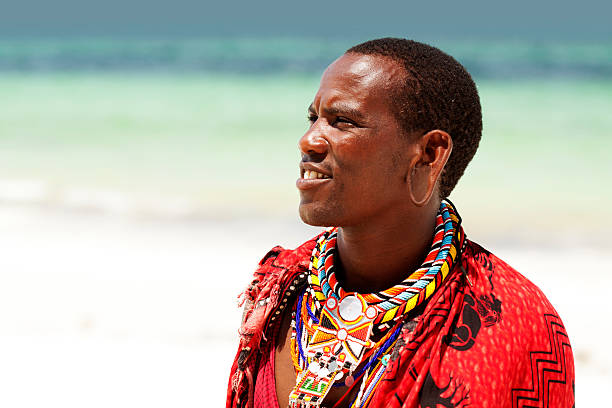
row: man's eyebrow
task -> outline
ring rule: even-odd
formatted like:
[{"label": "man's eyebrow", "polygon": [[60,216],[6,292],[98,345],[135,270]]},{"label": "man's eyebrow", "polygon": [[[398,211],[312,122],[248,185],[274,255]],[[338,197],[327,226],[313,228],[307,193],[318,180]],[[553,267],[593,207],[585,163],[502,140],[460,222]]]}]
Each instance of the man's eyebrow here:
[{"label": "man's eyebrow", "polygon": [[[347,116],[350,118],[357,120],[366,120],[362,112],[353,106],[349,104],[341,103],[336,103],[329,107],[323,108],[323,110],[327,115],[340,116]],[[316,113],[316,112],[312,103],[307,110],[311,113]]]}]

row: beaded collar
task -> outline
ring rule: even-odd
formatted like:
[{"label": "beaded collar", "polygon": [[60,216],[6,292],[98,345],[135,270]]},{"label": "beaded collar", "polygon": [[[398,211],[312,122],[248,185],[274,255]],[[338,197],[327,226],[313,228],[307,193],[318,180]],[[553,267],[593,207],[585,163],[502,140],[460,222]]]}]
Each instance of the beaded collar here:
[{"label": "beaded collar", "polygon": [[[446,278],[456,262],[458,251],[465,240],[460,219],[450,201],[443,200],[437,215],[432,246],[422,265],[397,286],[375,293],[363,294],[345,291],[336,279],[334,261],[338,231],[335,227],[322,234],[313,250],[309,269],[308,288],[298,300],[292,335],[294,361],[298,374],[296,385],[290,395],[289,404],[290,408],[319,407],[334,383],[342,379],[346,386],[351,387],[355,382],[354,372],[367,357],[371,360],[359,371],[364,378],[359,395],[363,395],[365,385],[372,391],[385,368],[383,352],[389,351],[395,342],[399,329],[388,330],[405,315],[428,299]],[[371,340],[373,330],[384,336],[376,343]],[[372,375],[367,376],[371,366],[376,367]]]},{"label": "beaded collar", "polygon": [[[436,224],[432,246],[422,265],[402,282],[393,287],[376,293],[362,294],[365,301],[376,309],[375,325],[383,325],[381,329],[385,328],[384,324],[400,317],[424,302],[442,282],[451,270],[456,260],[458,251],[464,239],[459,217],[450,201],[445,200],[441,204],[436,219]],[[322,235],[319,239],[314,249],[310,264],[309,285],[317,312],[321,311],[322,303],[333,296],[338,301],[347,296],[347,292],[340,286],[335,275],[334,259],[336,252],[337,228],[333,228]]]}]

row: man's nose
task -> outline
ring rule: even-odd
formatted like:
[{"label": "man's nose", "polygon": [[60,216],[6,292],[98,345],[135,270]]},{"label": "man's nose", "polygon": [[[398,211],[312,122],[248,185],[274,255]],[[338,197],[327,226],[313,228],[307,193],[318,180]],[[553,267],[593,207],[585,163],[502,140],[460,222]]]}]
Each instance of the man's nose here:
[{"label": "man's nose", "polygon": [[315,160],[322,160],[327,153],[328,149],[328,144],[327,140],[323,137],[319,129],[315,126],[316,122],[300,139],[298,143],[298,146],[303,155],[312,157]]}]

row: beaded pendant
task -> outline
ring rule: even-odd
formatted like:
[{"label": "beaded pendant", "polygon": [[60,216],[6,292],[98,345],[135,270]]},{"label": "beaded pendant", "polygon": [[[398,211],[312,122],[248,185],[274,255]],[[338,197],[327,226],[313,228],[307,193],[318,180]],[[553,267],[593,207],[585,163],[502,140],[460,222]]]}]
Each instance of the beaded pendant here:
[{"label": "beaded pendant", "polygon": [[323,306],[318,324],[314,326],[315,331],[306,349],[306,354],[312,360],[307,368],[299,374],[294,388],[289,397],[289,408],[304,408],[319,407],[334,382],[344,379],[347,386],[352,385],[352,374],[362,361],[365,350],[372,347],[373,343],[369,338],[372,332],[373,322],[377,315],[376,308],[368,306],[363,297],[357,293],[349,293],[338,301],[335,297],[328,298]]}]

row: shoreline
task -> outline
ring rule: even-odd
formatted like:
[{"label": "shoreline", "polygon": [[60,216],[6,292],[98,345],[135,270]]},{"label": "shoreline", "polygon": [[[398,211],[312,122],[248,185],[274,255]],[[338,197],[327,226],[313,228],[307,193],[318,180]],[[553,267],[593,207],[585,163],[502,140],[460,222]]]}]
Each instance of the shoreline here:
[{"label": "shoreline", "polygon": [[[318,229],[304,225],[297,215],[298,194],[292,186],[283,189],[258,186],[242,188],[231,183],[224,186],[202,187],[210,193],[205,196],[199,196],[187,190],[182,193],[166,193],[161,185],[156,193],[145,187],[135,191],[50,183],[41,180],[0,178],[0,210],[24,212],[37,216],[73,215],[77,217],[107,217],[138,223],[194,224],[206,228],[212,225],[232,225],[245,222],[256,225],[260,228],[270,223],[279,225],[281,234],[296,235],[291,231],[309,230],[315,234]],[[606,238],[612,225],[612,218],[602,219],[599,213],[591,212],[573,213],[568,207],[550,208],[543,214],[527,202],[518,201],[510,208],[504,206],[503,202],[496,200],[491,202],[474,199],[475,193],[469,184],[466,188],[460,188],[450,197],[458,206],[469,238],[479,242],[488,242],[497,246],[522,248],[534,246],[547,249],[593,248],[597,250],[612,250],[612,243]]]}]

